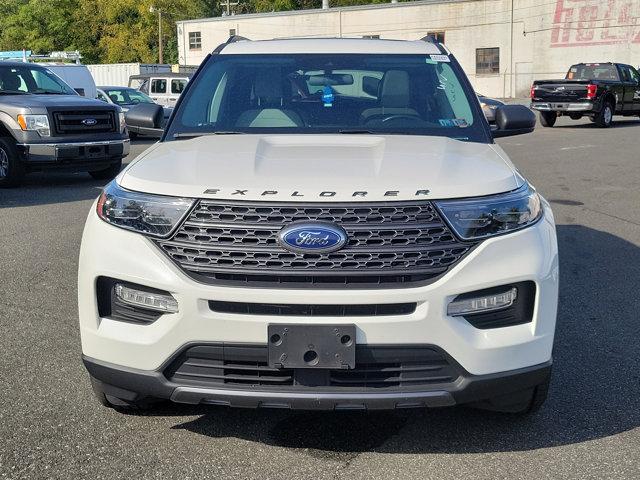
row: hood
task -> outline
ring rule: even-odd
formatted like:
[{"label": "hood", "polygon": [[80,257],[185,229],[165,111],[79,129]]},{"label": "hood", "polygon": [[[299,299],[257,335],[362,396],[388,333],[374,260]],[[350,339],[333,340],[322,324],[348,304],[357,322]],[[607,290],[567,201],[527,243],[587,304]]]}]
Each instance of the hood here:
[{"label": "hood", "polygon": [[485,195],[509,191],[518,187],[522,181],[502,151],[493,145],[460,141],[443,137],[352,135],[219,135],[159,143],[144,154],[119,176],[118,184],[130,190],[175,196],[239,200],[286,201],[381,201],[454,198]]},{"label": "hood", "polygon": [[113,108],[113,107],[101,101],[84,97],[79,95],[62,95],[27,94],[23,95],[4,95],[0,96],[0,101],[2,104],[25,108],[69,107],[89,108],[94,107],[106,107]]}]

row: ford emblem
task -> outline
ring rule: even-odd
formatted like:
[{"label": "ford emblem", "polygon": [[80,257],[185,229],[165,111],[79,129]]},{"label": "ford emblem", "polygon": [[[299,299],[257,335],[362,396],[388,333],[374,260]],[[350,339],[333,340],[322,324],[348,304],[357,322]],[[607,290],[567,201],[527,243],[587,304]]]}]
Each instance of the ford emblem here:
[{"label": "ford emblem", "polygon": [[86,126],[93,126],[97,124],[97,120],[94,118],[86,118],[82,120],[81,123]]},{"label": "ford emblem", "polygon": [[286,249],[294,252],[303,253],[326,253],[338,250],[346,244],[347,240],[346,232],[340,227],[332,223],[318,222],[301,222],[292,224],[279,232],[279,243]]}]

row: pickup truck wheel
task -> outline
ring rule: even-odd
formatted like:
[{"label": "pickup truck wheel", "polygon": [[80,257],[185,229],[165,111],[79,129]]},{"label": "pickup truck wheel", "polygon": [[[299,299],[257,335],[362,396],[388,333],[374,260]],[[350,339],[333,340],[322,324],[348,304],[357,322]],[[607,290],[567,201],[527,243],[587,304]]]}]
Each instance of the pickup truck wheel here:
[{"label": "pickup truck wheel", "polygon": [[108,167],[104,169],[92,171],[88,172],[94,179],[101,180],[109,180],[115,177],[120,171],[122,167],[122,159],[118,159],[117,161],[113,163]]},{"label": "pickup truck wheel", "polygon": [[606,102],[603,106],[600,112],[595,115],[595,122],[598,127],[603,128],[607,128],[611,126],[614,108],[611,102]]},{"label": "pickup truck wheel", "polygon": [[543,127],[553,127],[557,119],[557,113],[555,112],[540,112],[540,122]]},{"label": "pickup truck wheel", "polygon": [[14,140],[9,137],[0,137],[0,187],[14,187],[19,185],[25,173],[24,164],[20,161],[18,151]]}]

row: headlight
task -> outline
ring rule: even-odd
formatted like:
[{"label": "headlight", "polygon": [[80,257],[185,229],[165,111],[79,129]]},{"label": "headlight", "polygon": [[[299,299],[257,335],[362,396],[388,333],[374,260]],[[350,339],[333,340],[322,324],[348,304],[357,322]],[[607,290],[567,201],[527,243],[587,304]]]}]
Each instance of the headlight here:
[{"label": "headlight", "polygon": [[526,184],[515,191],[503,194],[464,200],[438,201],[436,205],[456,234],[463,240],[469,240],[483,238],[502,234],[521,229],[536,222],[541,217],[542,211],[540,198],[533,188]]},{"label": "headlight", "polygon": [[50,127],[49,120],[47,115],[37,114],[39,115],[27,114],[25,115],[21,114],[17,116],[17,120],[20,126],[23,131],[35,131],[42,136],[50,136]]},{"label": "headlight", "polygon": [[125,111],[121,110],[118,114],[119,118],[119,124],[121,134],[125,129],[126,128]]},{"label": "headlight", "polygon": [[119,227],[157,237],[165,237],[169,235],[190,209],[194,202],[193,199],[153,195],[130,191],[120,188],[114,180],[105,187],[97,203],[97,214],[102,220]]}]

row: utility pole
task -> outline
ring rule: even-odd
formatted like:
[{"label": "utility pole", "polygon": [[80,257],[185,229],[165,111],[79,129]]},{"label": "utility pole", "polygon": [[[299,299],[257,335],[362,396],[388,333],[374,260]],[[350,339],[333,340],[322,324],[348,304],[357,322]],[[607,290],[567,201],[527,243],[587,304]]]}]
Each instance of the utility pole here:
[{"label": "utility pole", "polygon": [[158,32],[159,52],[158,50],[159,58],[159,64],[163,64],[163,52],[162,29],[162,12],[160,9],[156,9],[152,4],[149,9],[150,13],[158,12]]},{"label": "utility pole", "polygon": [[231,2],[231,0],[227,0],[220,2],[220,6],[225,8],[226,16],[232,15],[231,14],[231,7],[239,5],[239,0],[235,2]]}]

